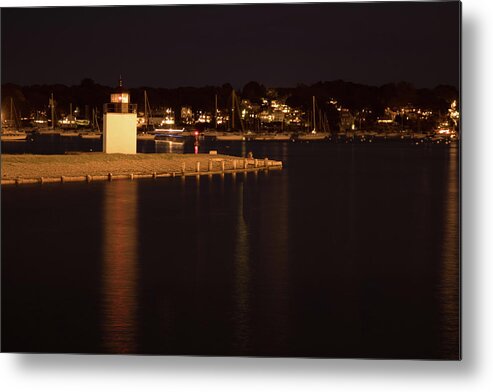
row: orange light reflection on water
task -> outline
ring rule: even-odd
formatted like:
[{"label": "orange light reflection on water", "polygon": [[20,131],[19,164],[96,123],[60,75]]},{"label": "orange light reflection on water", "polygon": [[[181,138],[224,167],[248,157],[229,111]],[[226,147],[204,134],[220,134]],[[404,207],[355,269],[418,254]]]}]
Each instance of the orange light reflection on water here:
[{"label": "orange light reflection on water", "polygon": [[137,184],[133,182],[121,181],[106,184],[105,189],[103,224],[104,245],[103,256],[103,344],[106,351],[113,353],[132,353],[136,351],[135,341],[136,329],[136,313],[137,301],[136,297],[137,279]]},{"label": "orange light reflection on water", "polygon": [[460,291],[459,238],[459,193],[458,148],[450,148],[450,154],[448,172],[448,184],[444,209],[444,239],[442,255],[442,260],[441,279],[439,288],[441,301],[441,314],[443,319],[442,338],[442,349],[448,359],[459,359],[460,331],[460,316],[459,305],[460,297],[459,289]]},{"label": "orange light reflection on water", "polygon": [[249,262],[250,255],[249,234],[249,229],[243,217],[243,211],[244,183],[240,182],[237,190],[238,194],[237,211],[237,222],[234,254],[235,276],[235,297],[236,301],[235,324],[235,340],[237,348],[242,354],[247,353],[250,347],[251,332],[250,307],[250,284],[251,276]]}]

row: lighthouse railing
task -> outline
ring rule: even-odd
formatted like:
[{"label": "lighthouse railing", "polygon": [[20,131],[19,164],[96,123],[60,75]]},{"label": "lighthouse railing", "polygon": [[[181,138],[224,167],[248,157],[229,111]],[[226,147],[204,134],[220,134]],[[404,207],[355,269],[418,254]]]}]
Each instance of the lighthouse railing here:
[{"label": "lighthouse railing", "polygon": [[121,103],[108,103],[104,104],[103,109],[104,113],[137,113],[137,104]]}]

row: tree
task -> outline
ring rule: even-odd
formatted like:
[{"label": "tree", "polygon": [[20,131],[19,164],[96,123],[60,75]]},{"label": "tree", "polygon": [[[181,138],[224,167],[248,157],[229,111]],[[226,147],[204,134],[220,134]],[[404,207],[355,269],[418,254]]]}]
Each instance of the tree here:
[{"label": "tree", "polygon": [[266,96],[266,90],[265,86],[262,85],[255,81],[250,81],[243,87],[242,96],[244,98],[248,99],[252,102],[255,103],[260,103],[262,98]]},{"label": "tree", "polygon": [[94,87],[95,83],[93,79],[89,78],[83,78],[80,83],[80,87],[85,88],[90,88]]}]

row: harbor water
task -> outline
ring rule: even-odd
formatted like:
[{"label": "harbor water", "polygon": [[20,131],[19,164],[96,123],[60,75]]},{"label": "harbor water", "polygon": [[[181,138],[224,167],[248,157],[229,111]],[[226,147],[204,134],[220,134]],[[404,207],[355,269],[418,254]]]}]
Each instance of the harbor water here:
[{"label": "harbor water", "polygon": [[[149,180],[61,184],[43,184],[2,187],[2,351],[26,352],[117,353],[156,354],[459,359],[459,327],[459,151],[456,145],[294,143],[290,142],[209,142],[200,145],[201,152],[213,149],[226,154],[283,160],[284,169],[267,172]],[[187,153],[188,146],[174,146]]]}]

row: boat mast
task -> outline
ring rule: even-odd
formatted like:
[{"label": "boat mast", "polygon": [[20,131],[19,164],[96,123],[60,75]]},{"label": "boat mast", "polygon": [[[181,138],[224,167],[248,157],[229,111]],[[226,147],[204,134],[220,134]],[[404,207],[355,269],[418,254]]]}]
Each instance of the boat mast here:
[{"label": "boat mast", "polygon": [[233,88],[232,93],[232,107],[231,111],[232,113],[231,126],[231,130],[234,130],[234,106],[235,96],[235,92]]},{"label": "boat mast", "polygon": [[10,100],[11,105],[10,106],[10,122],[11,124],[15,124],[14,118],[13,115],[13,97],[11,97]]},{"label": "boat mast", "polygon": [[316,133],[316,119],[315,102],[315,96],[312,96],[312,102],[313,100],[312,106],[313,106],[312,110],[313,114],[313,129],[312,133]]},{"label": "boat mast", "polygon": [[20,116],[21,115],[18,115],[14,104],[13,97],[11,97],[10,100],[10,120],[6,123],[7,127],[11,127],[15,129],[14,130],[18,131],[19,129],[19,125],[20,121],[18,120]]},{"label": "boat mast", "polygon": [[51,97],[50,102],[51,110],[52,128],[54,131],[55,127],[55,117],[54,104],[54,100],[53,93],[51,93]]},{"label": "boat mast", "polygon": [[147,93],[145,89],[144,92],[144,104],[145,108],[144,113],[144,120],[147,128],[149,124],[147,123],[149,122],[148,117],[148,111],[147,113],[148,104]]},{"label": "boat mast", "polygon": [[93,107],[92,112],[92,126],[93,126],[95,131],[100,132],[100,130],[98,120],[98,111],[97,107]]},{"label": "boat mast", "polygon": [[214,113],[215,128],[217,131],[217,122],[218,110],[217,103],[218,105],[217,96],[217,92],[215,95],[215,115]]},{"label": "boat mast", "polygon": [[235,101],[237,110],[240,123],[241,131],[241,132],[245,132],[244,131],[243,119],[241,117],[241,113],[238,100],[235,94]]}]

